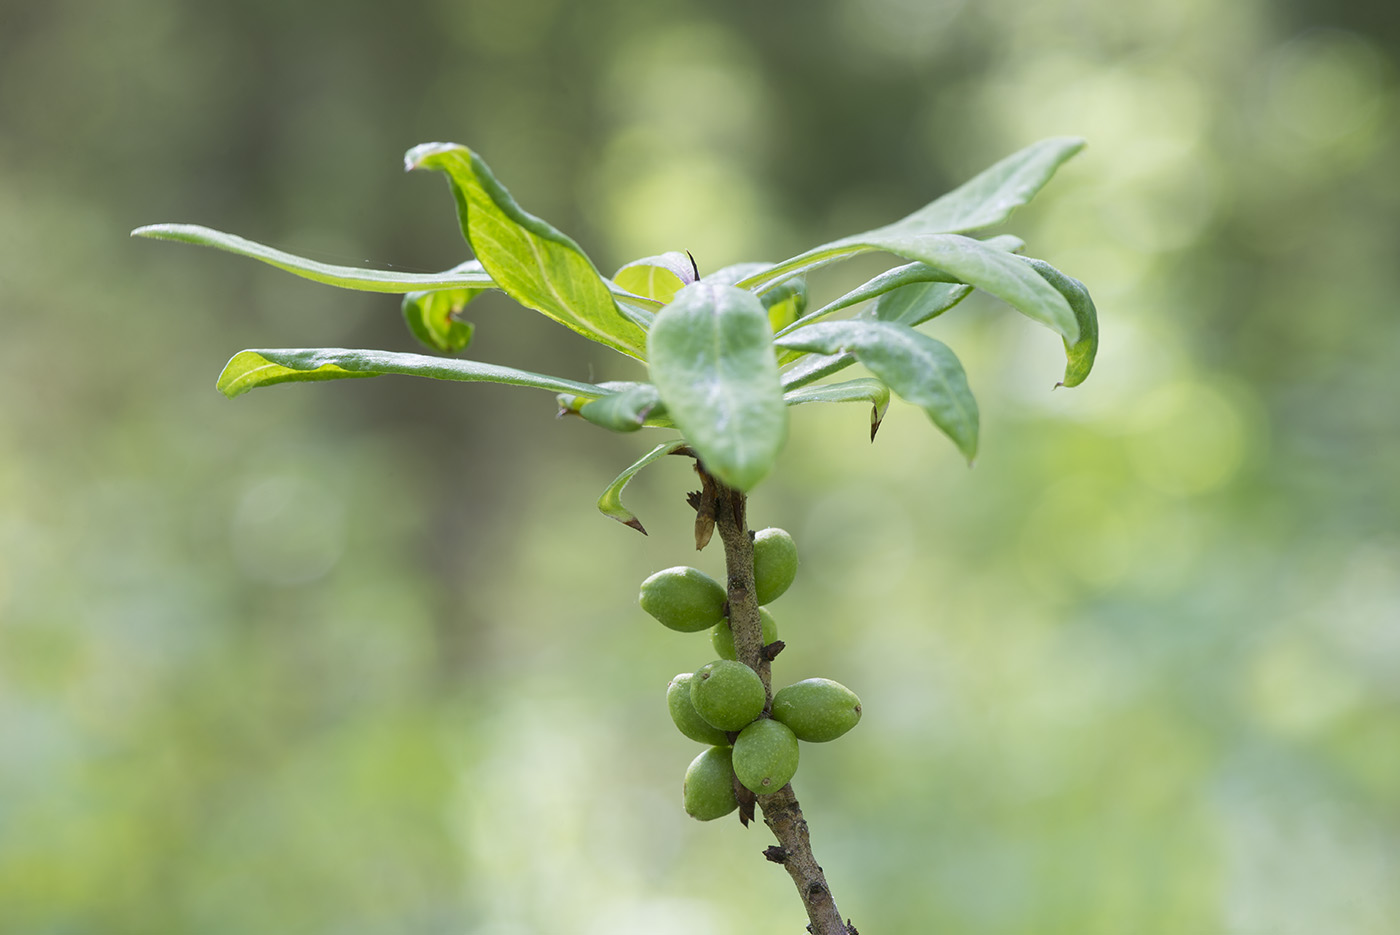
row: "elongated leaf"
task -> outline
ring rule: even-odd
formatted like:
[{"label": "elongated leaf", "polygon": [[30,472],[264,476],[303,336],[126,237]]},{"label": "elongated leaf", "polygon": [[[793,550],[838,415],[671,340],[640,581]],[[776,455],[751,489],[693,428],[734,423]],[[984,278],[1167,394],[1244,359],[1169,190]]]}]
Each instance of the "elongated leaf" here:
[{"label": "elongated leaf", "polygon": [[826,354],[851,353],[877,377],[902,398],[921,407],[937,427],[950,437],[970,462],[976,454],[979,424],[978,410],[961,364],[954,353],[942,343],[903,324],[856,319],[847,321],[815,323],[778,340],[778,346],[793,347]]},{"label": "elongated leaf", "polygon": [[754,295],[743,290],[701,282],[687,286],[657,316],[649,335],[648,351],[652,380],[659,390],[672,420],[691,444],[710,473],[729,486],[748,492],[769,472],[786,438],[787,420],[766,311]]},{"label": "elongated leaf", "polygon": [[1045,261],[1033,258],[1022,258],[1064,296],[1075,313],[1079,326],[1080,339],[1076,343],[1065,342],[1067,361],[1064,377],[1060,385],[1072,388],[1082,383],[1090,373],[1096,356],[1099,334],[1096,308],[1088,291],[1082,282],[1063,273]]},{"label": "elongated leaf", "polygon": [[[942,283],[945,288],[925,293],[926,309],[919,321],[903,321],[911,325],[926,321],[956,304],[971,291],[971,287],[961,283],[951,274],[921,262],[914,262],[887,270],[823,307],[802,315],[795,321],[777,332],[778,337],[804,325],[821,319],[833,313],[915,283]],[[1025,245],[1021,239],[1010,235],[1000,235],[981,241],[985,246],[1011,253],[1019,252]],[[940,307],[933,296],[940,293],[947,304]],[[896,320],[876,313],[875,317],[885,320]]]},{"label": "elongated leaf", "polygon": [[463,270],[460,266],[444,272],[427,274],[367,269],[326,264],[296,256],[240,237],[197,225],[177,224],[159,224],[136,228],[130,236],[180,242],[211,247],[254,259],[310,280],[352,290],[387,293],[406,293],[417,290],[460,288],[491,288],[493,284],[489,275],[479,270]]},{"label": "elongated leaf", "polygon": [[800,388],[831,375],[855,363],[857,358],[852,354],[846,353],[830,354],[812,354],[803,352],[804,356],[780,372],[780,382],[782,389],[786,392]]},{"label": "elongated leaf", "polygon": [[975,230],[1005,220],[1014,208],[1029,201],[1062,163],[1081,149],[1084,141],[1076,138],[1054,138],[1037,143],[1001,161],[959,188],[899,221],[883,227],[831,242],[747,276],[736,285],[757,292],[791,275],[803,273],[871,250],[882,250],[925,263],[950,274],[954,279],[982,288],[1059,332],[1071,345],[1080,341],[1074,313],[1056,290],[1042,290],[1022,280],[1008,267],[986,258],[999,247],[960,236],[956,232]]},{"label": "elongated leaf", "polygon": [[[813,354],[802,351],[803,356],[780,372],[780,382],[782,389],[786,392],[806,386],[842,370],[856,362],[855,356],[849,353],[827,354]],[[792,351],[795,349],[781,348],[785,351]]]},{"label": "elongated leaf", "polygon": [[[402,303],[402,311],[409,329],[419,341],[431,349],[446,353],[455,353],[468,346],[474,331],[474,325],[455,318],[475,297],[490,289],[486,288],[461,288],[406,293]],[[453,268],[455,272],[484,272],[479,262],[472,260]]]},{"label": "elongated leaf", "polygon": [[599,499],[597,505],[601,512],[646,535],[646,530],[636,516],[622,504],[621,497],[622,491],[635,475],[645,467],[667,455],[672,454],[685,447],[687,443],[683,438],[674,441],[660,444],[626,469],[610,484]]},{"label": "elongated leaf", "polygon": [[880,250],[923,263],[949,274],[953,279],[982,289],[1000,298],[1029,317],[1050,327],[1072,344],[1079,340],[1076,316],[1063,295],[1018,258],[975,239],[956,234],[910,234],[870,232],[857,243],[849,242],[839,247],[821,248],[739,283],[740,287],[757,291],[782,278],[861,253]]},{"label": "elongated leaf", "polygon": [[947,193],[919,210],[880,231],[889,234],[953,233],[979,230],[1005,221],[1016,208],[1029,202],[1050,179],[1061,165],[1085,146],[1083,138],[1059,137],[1039,141],[1003,159],[953,191]]},{"label": "elongated leaf", "polygon": [[681,287],[697,279],[692,259],[685,253],[672,251],[664,254],[635,260],[621,267],[613,276],[613,280],[617,285],[631,293],[658,301],[663,304],[668,303]]},{"label": "elongated leaf", "polygon": [[288,382],[305,382],[399,374],[467,382],[487,382],[523,386],[596,398],[606,395],[607,391],[595,385],[479,362],[383,351],[330,348],[307,349],[266,349],[241,351],[228,362],[218,380],[217,387],[227,397],[234,398],[254,388]]},{"label": "elongated leaf", "polygon": [[960,302],[972,291],[971,286],[938,282],[915,282],[887,292],[877,299],[870,311],[869,316],[877,320],[895,322],[913,327],[937,317]]},{"label": "elongated leaf", "polygon": [[785,393],[783,402],[790,407],[815,402],[868,402],[872,405],[870,438],[872,442],[888,408],[890,396],[890,389],[878,380],[870,378],[860,378],[849,381],[812,387],[808,387]]},{"label": "elongated leaf", "polygon": [[546,222],[522,210],[481,159],[466,147],[448,143],[427,143],[410,149],[405,157],[406,169],[431,168],[446,173],[456,200],[461,228],[476,257],[500,289],[522,304],[539,311],[583,335],[633,357],[644,358],[645,329],[618,308],[608,284],[575,242]]}]

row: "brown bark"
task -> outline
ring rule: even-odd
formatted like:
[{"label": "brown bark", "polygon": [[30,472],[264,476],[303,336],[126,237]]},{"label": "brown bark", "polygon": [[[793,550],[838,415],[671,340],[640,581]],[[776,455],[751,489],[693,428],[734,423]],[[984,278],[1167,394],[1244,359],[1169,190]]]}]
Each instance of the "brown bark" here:
[{"label": "brown bark", "polygon": [[[772,702],[771,661],[780,645],[765,651],[754,584],[752,532],[747,528],[745,495],[706,476],[697,463],[707,493],[712,492],[713,524],[723,543],[726,557],[729,619],[738,659],[758,673],[767,693],[764,716]],[[843,921],[823,873],[812,852],[807,824],[790,783],[774,793],[756,797],[766,823],[780,844],[763,851],[766,858],[784,866],[792,878],[810,920],[808,931],[815,935],[855,935],[855,928]]]}]

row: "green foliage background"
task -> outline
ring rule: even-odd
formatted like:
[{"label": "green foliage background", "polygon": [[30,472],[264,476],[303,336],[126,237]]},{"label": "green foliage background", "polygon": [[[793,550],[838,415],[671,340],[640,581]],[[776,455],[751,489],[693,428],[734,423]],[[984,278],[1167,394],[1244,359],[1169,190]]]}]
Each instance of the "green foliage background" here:
[{"label": "green foliage background", "polygon": [[[968,302],[931,328],[962,354],[983,410],[983,450],[972,472],[915,409],[897,401],[873,447],[861,407],[800,407],[778,473],[755,491],[752,521],[790,528],[804,552],[798,584],[772,608],[788,643],[776,680],[831,676],[862,694],[865,721],[839,744],[806,750],[797,786],[841,906],[867,933],[1373,935],[1400,932],[1400,320],[1396,8],[1380,3],[825,0],[771,4],[525,0],[312,3],[0,1],[0,919],[7,933],[666,933],[800,931],[802,914],[785,875],[760,859],[764,830],[693,823],[679,809],[679,779],[696,749],[667,722],[666,681],[711,659],[706,638],[662,631],[635,606],[637,584],[656,568],[693,561],[718,574],[718,548],[692,558],[685,515],[686,464],[670,458],[628,489],[650,539],[599,516],[592,499],[649,441],[555,419],[548,393],[389,379],[264,391],[231,404],[212,389],[222,363],[242,346],[413,346],[393,297],[331,291],[228,256],[126,239],[133,226],[164,220],[205,223],[325,260],[436,271],[466,258],[441,179],[399,173],[401,152],[420,140],[459,140],[481,151],[524,205],[579,239],[606,272],[635,256],[689,248],[704,269],[786,254],[897,217],[1035,138],[1069,132],[1091,144],[1010,227],[1095,293],[1104,328],[1098,368],[1083,388],[1050,392],[1063,360],[1057,339],[992,302]],[[474,305],[474,357],[588,380],[636,377],[628,362],[493,295]],[[831,294],[868,269],[813,279]]]}]

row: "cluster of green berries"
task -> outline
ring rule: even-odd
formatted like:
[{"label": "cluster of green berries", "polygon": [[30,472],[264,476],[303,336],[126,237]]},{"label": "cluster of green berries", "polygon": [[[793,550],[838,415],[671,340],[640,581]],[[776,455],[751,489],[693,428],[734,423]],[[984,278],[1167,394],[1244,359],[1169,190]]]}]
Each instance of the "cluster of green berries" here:
[{"label": "cluster of green berries", "polygon": [[[676,674],[667,689],[667,704],[673,721],[684,736],[710,746],[689,764],[682,794],[687,813],[701,821],[727,816],[739,806],[734,779],[758,796],[781,790],[795,774],[799,758],[799,741],[831,742],[854,727],[861,717],[860,699],[845,686],[827,679],[806,679],[775,692],[770,705],[760,675],[738,660],[728,616],[726,588],[694,567],[674,567],[656,573],[642,582],[640,598],[642,608],[670,629],[688,633],[710,629],[712,645],[719,658],[690,673]],[[783,594],[794,581],[798,564],[796,547],[789,533],[771,527],[754,535],[754,569],[757,603],[764,606]],[[766,607],[760,606],[763,645],[770,646],[778,640],[777,622]]]}]

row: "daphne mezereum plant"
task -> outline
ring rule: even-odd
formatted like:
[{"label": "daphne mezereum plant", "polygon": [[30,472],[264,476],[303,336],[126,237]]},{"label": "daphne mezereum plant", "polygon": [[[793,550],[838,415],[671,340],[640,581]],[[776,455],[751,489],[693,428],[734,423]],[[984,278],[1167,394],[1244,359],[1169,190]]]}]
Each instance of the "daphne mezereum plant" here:
[{"label": "daphne mezereum plant", "polygon": [[[458,317],[475,297],[492,288],[645,366],[647,380],[593,384],[454,357],[332,348],[243,350],[232,357],[217,382],[228,398],[271,384],[404,374],[447,380],[513,384],[557,393],[558,409],[619,433],[657,428],[667,435],[608,485],[597,504],[603,513],[645,533],[620,496],[631,477],[669,454],[694,458],[701,489],[686,498],[696,514],[695,545],[703,549],[717,529],[725,551],[727,582],[722,585],[692,567],[673,567],[654,574],[641,585],[640,606],[672,631],[710,631],[715,660],[672,679],[665,700],[680,732],[706,746],[686,772],[681,796],[687,813],[705,821],[736,812],[746,827],[758,808],[778,841],[763,854],[789,871],[816,935],[856,932],[842,917],[809,842],[808,828],[790,781],[798,766],[800,742],[830,742],[857,724],[862,711],[856,694],[834,680],[806,679],[773,692],[770,665],[784,646],[767,605],[787,590],[797,572],[797,546],[782,529],[749,530],[745,498],[770,472],[787,436],[789,406],[822,402],[870,403],[872,441],[893,393],[920,408],[970,462],[978,449],[979,413],[960,361],[946,345],[917,329],[981,288],[1062,337],[1068,361],[1061,385],[1076,386],[1088,376],[1097,348],[1097,315],[1084,285],[1041,260],[1021,255],[1022,241],[1008,234],[979,239],[967,235],[1000,223],[1035,194],[1084,142],[1056,137],[1028,146],[899,221],[815,247],[780,263],[741,263],[700,276],[693,259],[679,251],[638,259],[605,278],[573,239],[520,208],[476,153],[457,144],[424,143],[405,154],[407,169],[437,169],[448,177],[464,236],[475,258],[436,275],[370,270],[318,263],[225,233],[190,225],[163,224],[139,228],[133,235],[211,246],[253,258],[312,280],[343,288],[403,294],[402,311],[414,336],[440,355],[456,355],[470,343],[474,327]],[[809,310],[804,273],[859,255],[878,251],[903,261],[844,295]],[[819,383],[857,362],[872,376]]]}]

